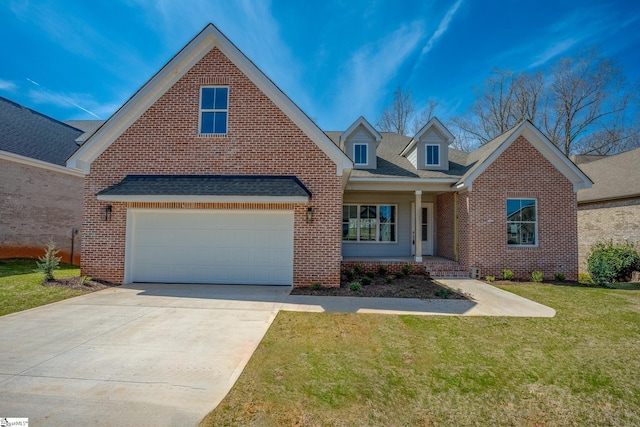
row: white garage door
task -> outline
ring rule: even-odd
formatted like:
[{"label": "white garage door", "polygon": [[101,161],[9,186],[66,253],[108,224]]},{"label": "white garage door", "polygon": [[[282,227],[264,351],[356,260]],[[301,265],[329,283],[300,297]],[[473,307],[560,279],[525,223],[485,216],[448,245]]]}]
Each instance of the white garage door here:
[{"label": "white garage door", "polygon": [[128,218],[129,248],[128,260],[129,276],[133,282],[237,284],[293,285],[293,211],[236,211],[196,210],[131,210]]}]

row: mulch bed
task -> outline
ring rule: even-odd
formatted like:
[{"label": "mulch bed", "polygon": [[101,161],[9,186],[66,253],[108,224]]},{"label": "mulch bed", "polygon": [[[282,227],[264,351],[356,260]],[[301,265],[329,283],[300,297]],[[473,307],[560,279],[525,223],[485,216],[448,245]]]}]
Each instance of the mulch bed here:
[{"label": "mulch bed", "polygon": [[[349,287],[349,282],[343,275],[340,288],[329,288],[313,289],[310,287],[297,287],[292,290],[291,295],[332,296],[369,297],[400,298],[437,299],[467,299],[465,296],[450,289],[439,285],[424,275],[409,275],[393,279],[391,283],[386,282],[385,278],[377,275],[373,279],[370,285],[363,285],[360,292],[352,291]],[[356,278],[355,281],[362,281]]]},{"label": "mulch bed", "polygon": [[83,283],[82,277],[78,276],[72,276],[74,277],[61,278],[50,281],[46,281],[42,283],[43,286],[52,287],[63,287],[76,290],[91,291],[89,292],[97,291],[112,287],[119,286],[110,282],[99,280],[88,280]]}]

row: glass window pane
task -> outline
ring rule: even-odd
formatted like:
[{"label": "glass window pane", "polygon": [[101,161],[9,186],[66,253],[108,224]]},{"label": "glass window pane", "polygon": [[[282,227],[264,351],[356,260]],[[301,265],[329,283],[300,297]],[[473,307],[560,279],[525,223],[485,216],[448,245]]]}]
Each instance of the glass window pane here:
[{"label": "glass window pane", "polygon": [[393,224],[381,224],[380,227],[380,241],[388,242],[392,242],[396,241],[395,230],[395,225]]},{"label": "glass window pane", "polygon": [[426,148],[427,165],[435,165],[439,164],[439,146],[435,145],[427,145]]},{"label": "glass window pane", "polygon": [[376,206],[361,206],[360,211],[360,218],[376,218]]},{"label": "glass window pane", "polygon": [[227,113],[225,112],[216,112],[215,114],[214,112],[215,118],[215,125],[214,132],[217,134],[225,134],[227,129]]},{"label": "glass window pane", "polygon": [[214,88],[202,88],[201,91],[202,96],[201,97],[201,108],[204,109],[212,109],[214,104]]},{"label": "glass window pane", "polygon": [[360,241],[375,241],[377,236],[376,235],[376,221],[375,217],[372,219],[364,219],[363,220],[361,216],[360,223]]},{"label": "glass window pane", "polygon": [[201,128],[200,133],[213,133],[214,126],[214,113],[202,113],[201,118]]},{"label": "glass window pane", "polygon": [[227,109],[228,92],[228,88],[216,88],[215,93],[215,99],[214,108],[217,109]]},{"label": "glass window pane", "polygon": [[380,223],[394,223],[395,221],[395,206],[381,206],[379,207],[380,215]]},{"label": "glass window pane", "polygon": [[367,145],[363,144],[358,144],[354,145],[354,162],[357,164],[366,164],[367,162]]},{"label": "glass window pane", "polygon": [[521,210],[520,212],[521,205],[521,201],[518,199],[507,199],[507,221],[521,221]]},{"label": "glass window pane", "polygon": [[511,245],[520,244],[520,224],[512,223],[511,224],[507,224],[507,243]]},{"label": "glass window pane", "polygon": [[520,244],[529,245],[536,245],[535,236],[535,223],[523,223],[520,228]]},{"label": "glass window pane", "polygon": [[535,200],[531,199],[525,199],[521,201],[522,205],[522,221],[535,221],[536,217]]}]

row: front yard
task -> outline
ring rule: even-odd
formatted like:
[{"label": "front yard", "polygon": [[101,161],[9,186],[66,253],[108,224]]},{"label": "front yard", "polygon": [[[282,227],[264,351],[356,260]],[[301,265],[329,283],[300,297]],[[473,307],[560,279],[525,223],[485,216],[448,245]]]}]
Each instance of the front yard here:
[{"label": "front yard", "polygon": [[518,284],[499,287],[557,309],[557,317],[549,319],[517,318],[426,317],[361,314],[318,314],[287,312],[280,313],[229,395],[201,424],[208,426],[232,425],[369,426],[493,425],[524,426],[601,425],[640,426],[640,291],[539,284]]}]

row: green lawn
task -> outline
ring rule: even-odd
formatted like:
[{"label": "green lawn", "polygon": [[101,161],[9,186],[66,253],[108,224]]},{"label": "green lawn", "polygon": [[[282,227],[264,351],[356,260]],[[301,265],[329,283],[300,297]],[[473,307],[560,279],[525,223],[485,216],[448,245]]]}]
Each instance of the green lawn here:
[{"label": "green lawn", "polygon": [[[81,295],[87,292],[63,288],[42,286],[43,277],[42,273],[34,273],[36,266],[35,260],[29,259],[0,259],[0,316],[20,311],[76,296]],[[61,264],[60,269],[54,272],[54,277],[59,278],[79,275],[79,267]]]},{"label": "green lawn", "polygon": [[359,314],[317,314],[286,312],[280,313],[229,395],[201,424],[206,426],[237,425],[278,426],[283,425],[316,426],[594,426],[640,426],[640,292],[636,286],[630,290],[527,284],[507,286],[502,288],[557,309],[557,317],[549,319],[510,318],[428,317]]}]

